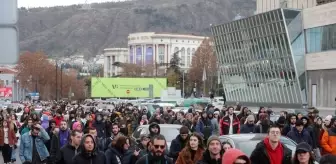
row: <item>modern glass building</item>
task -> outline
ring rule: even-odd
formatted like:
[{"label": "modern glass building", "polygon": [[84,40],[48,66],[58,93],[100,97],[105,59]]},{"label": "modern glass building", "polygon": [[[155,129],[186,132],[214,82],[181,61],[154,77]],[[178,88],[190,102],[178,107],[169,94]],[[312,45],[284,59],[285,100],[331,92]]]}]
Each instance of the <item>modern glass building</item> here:
[{"label": "modern glass building", "polygon": [[[300,10],[281,9],[277,9],[225,24],[213,26],[211,28],[214,37],[216,52],[220,65],[221,79],[228,104],[229,103],[241,102],[245,105],[250,105],[280,107],[302,107],[302,105],[307,103],[307,94],[306,87],[307,81],[305,67],[305,41],[303,32],[302,17]],[[319,49],[320,47],[314,48]]]}]

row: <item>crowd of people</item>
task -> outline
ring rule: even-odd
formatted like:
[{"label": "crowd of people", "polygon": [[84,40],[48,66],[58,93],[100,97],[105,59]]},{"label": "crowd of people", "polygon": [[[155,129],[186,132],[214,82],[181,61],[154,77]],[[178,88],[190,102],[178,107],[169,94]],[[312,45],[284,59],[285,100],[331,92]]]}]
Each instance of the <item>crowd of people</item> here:
[{"label": "crowd of people", "polygon": [[[21,118],[17,118],[14,110],[9,109],[1,111],[0,120],[0,143],[4,164],[16,163],[16,149],[18,149],[20,161],[24,164],[174,164],[259,164],[312,164],[317,161],[321,164],[336,164],[336,117],[328,116],[324,119],[318,116],[318,110],[310,107],[308,116],[300,114],[289,114],[283,111],[277,121],[272,122],[270,118],[272,112],[270,108],[261,107],[256,115],[247,108],[239,105],[235,108],[231,106],[218,109],[211,105],[207,106],[200,110],[196,110],[193,106],[185,113],[181,111],[176,113],[170,108],[159,108],[152,112],[145,108],[139,109],[131,104],[113,104],[113,109],[97,109],[96,104],[89,104],[90,106],[64,102],[46,104],[42,111],[37,112],[32,104],[25,104]],[[256,145],[251,155],[247,156],[242,150],[237,149],[229,142],[220,140],[219,135],[242,134],[244,133],[265,133],[266,137]],[[178,134],[168,148],[165,136],[160,133],[160,124],[181,124]],[[138,126],[149,124],[149,134],[141,134],[138,141],[132,140],[131,135]],[[292,157],[292,151],[279,141],[281,136],[286,136],[296,142],[297,146]],[[239,114],[235,115],[234,110],[240,110]]]}]

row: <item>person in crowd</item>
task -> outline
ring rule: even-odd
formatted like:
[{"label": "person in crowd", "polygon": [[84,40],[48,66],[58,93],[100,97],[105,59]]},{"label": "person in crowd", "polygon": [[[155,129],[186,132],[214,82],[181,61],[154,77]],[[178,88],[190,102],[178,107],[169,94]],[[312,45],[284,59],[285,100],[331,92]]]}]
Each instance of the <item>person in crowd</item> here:
[{"label": "person in crowd", "polygon": [[160,124],[164,124],[165,123],[163,119],[161,119],[161,117],[159,113],[157,111],[152,117],[149,122],[150,124],[155,123]]},{"label": "person in crowd", "polygon": [[225,140],[222,144],[223,154],[229,149],[233,148],[230,142],[226,141]]},{"label": "person in crowd", "polygon": [[251,164],[250,160],[247,155],[240,150],[238,149],[231,149],[227,150],[224,154],[222,158],[222,164]]},{"label": "person in crowd", "polygon": [[319,164],[335,164],[336,162],[336,156],[335,155],[327,154],[329,155],[325,155],[321,157]]},{"label": "person in crowd", "polygon": [[147,154],[148,154],[149,150],[148,149],[150,142],[150,136],[146,134],[142,134],[141,136],[140,134],[140,143],[137,143],[135,150],[139,151],[140,149],[139,156],[136,157],[139,159],[143,156]]},{"label": "person in crowd", "polygon": [[289,122],[290,123],[286,125],[283,129],[281,133],[283,136],[286,136],[288,133],[289,132],[294,128],[295,128],[295,124],[297,120],[297,116],[293,114],[289,114],[288,116]]},{"label": "person in crowd", "polygon": [[297,119],[300,120],[302,120],[300,119],[304,116],[303,115],[302,113],[297,113]]},{"label": "person in crowd", "polygon": [[172,140],[170,147],[169,157],[173,158],[173,162],[175,163],[178,157],[181,150],[187,145],[188,141],[189,130],[186,126],[182,126],[180,129],[180,134],[176,136],[176,138]]},{"label": "person in crowd", "polygon": [[232,107],[228,107],[228,115],[223,117],[220,123],[221,135],[234,134],[235,134],[239,133],[240,129],[240,122],[238,118],[234,113],[234,108]]},{"label": "person in crowd", "polygon": [[192,132],[196,132],[196,127],[200,117],[199,115],[195,115],[192,120],[191,129],[190,127],[191,131]]},{"label": "person in crowd", "polygon": [[173,162],[169,157],[165,156],[166,144],[166,140],[164,136],[160,134],[159,134],[152,137],[150,142],[152,146],[151,151],[149,154],[142,157],[135,163],[137,164],[173,164]]},{"label": "person in crowd", "polygon": [[314,164],[314,156],[312,152],[312,147],[308,144],[304,142],[300,143],[296,146],[296,149],[292,164]]},{"label": "person in crowd", "polygon": [[248,116],[248,111],[249,111],[248,107],[243,107],[239,114],[237,116],[240,121],[241,124],[244,124],[246,119]]},{"label": "person in crowd", "polygon": [[83,123],[82,125],[81,121],[75,121],[72,125],[72,130],[83,131]]},{"label": "person in crowd", "polygon": [[245,123],[242,126],[241,124],[240,133],[253,133],[256,127],[255,123],[255,119],[254,115],[249,115],[246,119]]},{"label": "person in crowd", "polygon": [[154,122],[155,123],[151,123],[149,126],[150,137],[154,137],[156,135],[160,134],[160,128],[159,124],[158,124]]},{"label": "person in crowd", "polygon": [[196,132],[197,132],[202,135],[203,135],[203,139],[206,140],[207,140],[207,138],[211,136],[214,128],[211,122],[207,116],[207,114],[208,113],[204,112],[201,114],[201,118],[198,121],[196,127]]},{"label": "person in crowd", "polygon": [[62,115],[62,110],[58,109],[56,113],[56,116],[52,119],[54,119],[57,127],[59,127],[61,123],[62,120],[64,119]]},{"label": "person in crowd", "polygon": [[98,113],[97,115],[96,113],[96,119],[94,123],[93,122],[93,127],[95,127],[97,131],[97,137],[103,139],[101,138],[106,138],[106,130],[107,132],[106,127],[105,122],[104,122],[102,113]]},{"label": "person in crowd", "polygon": [[112,142],[108,149],[105,153],[106,160],[106,164],[113,164],[130,163],[125,161],[124,157],[126,154],[126,153],[130,146],[130,143],[128,138],[124,136],[117,136]]},{"label": "person in crowd", "polygon": [[73,130],[72,129],[70,136],[70,142],[68,143],[60,149],[60,153],[59,151],[57,158],[56,156],[56,164],[72,164],[72,159],[75,155],[79,153],[79,148],[83,134],[81,131]]},{"label": "person in crowd", "polygon": [[323,134],[321,141],[321,146],[325,152],[329,154],[336,155],[336,117],[333,117],[330,122],[331,127],[326,131]]},{"label": "person in crowd", "polygon": [[275,124],[280,128],[281,131],[281,133],[286,125],[286,121],[287,123],[286,118],[285,116],[280,116],[276,122]]},{"label": "person in crowd", "polygon": [[173,121],[173,124],[184,125],[185,118],[184,117],[184,112],[182,111],[180,111],[176,113],[176,120]]},{"label": "person in crowd", "polygon": [[208,113],[208,117],[212,124],[213,129],[212,134],[215,135],[219,136],[220,134],[219,125],[218,121],[214,116],[214,112],[213,110],[209,110]]},{"label": "person in crowd", "polygon": [[70,135],[70,131],[68,127],[67,121],[63,120],[60,122],[59,135],[59,145],[60,143],[59,148],[60,148],[67,144],[69,141]]},{"label": "person in crowd", "polygon": [[21,136],[22,135],[30,131],[31,127],[33,124],[33,119],[31,117],[27,117],[29,118],[25,121],[27,122],[23,127],[22,125],[23,128],[21,132]]},{"label": "person in crowd", "polygon": [[321,135],[322,129],[322,118],[318,116],[315,119],[313,126],[312,124],[313,134],[316,139],[315,144],[316,144],[316,148],[313,149],[315,157],[315,159],[318,163],[320,161],[321,155],[321,146],[320,142],[322,137]]},{"label": "person in crowd", "polygon": [[41,126],[46,130],[49,126],[49,116],[45,114],[43,114],[41,120]]},{"label": "person in crowd", "polygon": [[200,160],[196,163],[199,164],[216,164],[221,162],[222,160],[222,156],[221,152],[222,148],[220,138],[219,140],[218,136],[210,136],[207,141],[207,149],[203,154],[202,160]]},{"label": "person in crowd", "polygon": [[87,134],[85,135],[84,135],[81,141],[80,148],[79,146],[80,151],[74,156],[72,160],[72,164],[104,164],[106,163],[106,159],[104,153],[99,151],[98,151],[97,147],[98,148],[95,142],[94,136],[90,135],[91,134]]},{"label": "person in crowd", "polygon": [[264,112],[265,113],[260,113],[259,116],[259,121],[255,124],[257,124],[254,130],[254,133],[262,133],[266,134],[269,128],[272,124],[270,120],[269,121],[269,116],[268,114]]},{"label": "person in crowd", "polygon": [[2,153],[4,164],[8,164],[12,163],[12,149],[17,142],[17,140],[14,129],[14,124],[10,123],[9,124],[7,120],[3,120],[5,121],[2,121],[2,125],[0,128],[0,145],[2,148]]},{"label": "person in crowd", "polygon": [[189,164],[198,163],[196,162],[202,159],[202,155],[204,152],[203,140],[201,136],[197,133],[193,133],[189,138],[189,140],[185,148],[183,148],[181,152],[180,152],[176,161],[176,164]]},{"label": "person in crowd", "polygon": [[256,116],[256,121],[259,121],[261,119],[259,117],[261,113],[265,113],[266,115],[266,108],[261,106],[261,108],[260,106],[258,112]]},{"label": "person in crowd", "polygon": [[149,122],[147,118],[147,115],[142,115],[140,123],[140,125],[145,125],[149,124]]},{"label": "person in crowd", "polygon": [[47,158],[49,157],[49,153],[46,146],[45,146],[44,142],[50,139],[50,138],[48,134],[43,128],[40,124],[35,124],[31,126],[31,130],[29,132],[22,135],[20,140],[19,155],[20,159],[23,164],[43,164],[47,162]]},{"label": "person in crowd", "polygon": [[115,124],[112,124],[112,131],[111,136],[107,137],[106,137],[101,141],[101,145],[104,152],[105,151],[109,148],[108,147],[115,138],[119,136],[123,136],[125,135],[120,132],[120,128],[118,124],[117,123],[113,123]]},{"label": "person in crowd", "polygon": [[308,108],[309,113],[308,114],[309,122],[312,124],[315,120],[317,116],[318,118],[319,112],[319,110],[314,107],[309,107],[311,108]]},{"label": "person in crowd", "polygon": [[31,117],[33,121],[33,123],[40,123],[40,117],[37,112],[35,112],[35,111],[31,113]]},{"label": "person in crowd", "polygon": [[311,145],[312,143],[312,139],[309,133],[305,128],[304,130],[304,126],[303,121],[299,120],[297,120],[296,123],[295,129],[294,127],[289,133],[288,131],[287,137],[291,139],[297,143],[298,144],[302,142],[305,142]]},{"label": "person in crowd", "polygon": [[61,148],[60,145],[60,140],[59,131],[60,131],[58,127],[54,128],[53,134],[50,139],[52,141],[50,142],[51,144],[49,153],[50,155],[48,159],[48,164],[55,164],[56,160],[56,157],[59,155],[56,153],[59,153],[59,149]]},{"label": "person in crowd", "polygon": [[290,149],[280,142],[280,138],[281,134],[280,128],[275,125],[274,125],[269,128],[267,137],[256,145],[256,147],[251,154],[250,159],[252,164],[289,164],[291,163],[292,153]]}]

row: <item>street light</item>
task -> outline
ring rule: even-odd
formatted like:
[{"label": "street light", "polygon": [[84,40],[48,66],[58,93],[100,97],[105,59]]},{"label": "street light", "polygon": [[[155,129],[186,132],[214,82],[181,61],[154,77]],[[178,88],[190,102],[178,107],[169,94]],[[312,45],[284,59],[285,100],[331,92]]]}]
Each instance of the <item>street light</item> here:
[{"label": "street light", "polygon": [[16,101],[19,101],[19,80],[16,80]]}]

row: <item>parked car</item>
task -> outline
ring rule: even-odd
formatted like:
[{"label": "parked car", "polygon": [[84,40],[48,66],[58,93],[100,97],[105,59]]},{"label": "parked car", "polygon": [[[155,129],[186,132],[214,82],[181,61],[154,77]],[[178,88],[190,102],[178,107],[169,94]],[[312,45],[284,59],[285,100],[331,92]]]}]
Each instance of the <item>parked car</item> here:
[{"label": "parked car", "polygon": [[[250,156],[258,143],[264,139],[267,135],[268,134],[254,134],[250,133],[252,134],[242,134],[224,135],[219,137],[221,141],[222,142],[226,141],[230,143],[233,147],[234,148],[240,149],[242,151],[248,156]],[[280,141],[292,151],[292,152],[293,157],[295,152],[296,146],[297,144],[292,140],[284,136],[280,136]]]},{"label": "parked car", "polygon": [[[168,148],[169,150],[172,140],[176,138],[177,135],[179,135],[179,131],[182,126],[183,125],[167,124],[159,124],[160,128],[160,134],[164,136],[166,140]],[[140,139],[140,135],[145,134],[149,134],[149,125],[140,125],[140,126],[136,128],[131,137],[132,143],[139,143]]]}]

